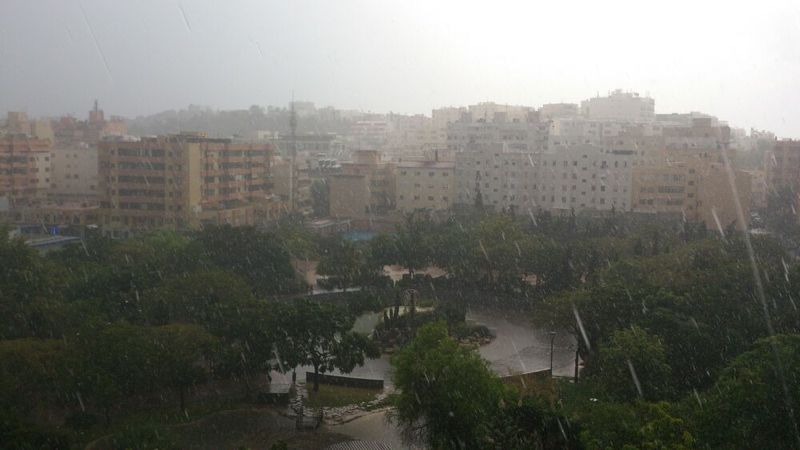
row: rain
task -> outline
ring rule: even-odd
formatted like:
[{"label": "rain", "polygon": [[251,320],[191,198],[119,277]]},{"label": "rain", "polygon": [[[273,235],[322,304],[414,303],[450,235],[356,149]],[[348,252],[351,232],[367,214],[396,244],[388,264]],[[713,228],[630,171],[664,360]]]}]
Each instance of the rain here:
[{"label": "rain", "polygon": [[525,2],[404,4],[402,8],[380,2],[269,2],[46,0],[8,0],[0,19],[0,411],[0,448],[7,449],[357,449],[800,448],[800,205],[800,124],[794,58],[800,48],[800,6],[789,0],[754,5],[678,0],[669,3]]}]

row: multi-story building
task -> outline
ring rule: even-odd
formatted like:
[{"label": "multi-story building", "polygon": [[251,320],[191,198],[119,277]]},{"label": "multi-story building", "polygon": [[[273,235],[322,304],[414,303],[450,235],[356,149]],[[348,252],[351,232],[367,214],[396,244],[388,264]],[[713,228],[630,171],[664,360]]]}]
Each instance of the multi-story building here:
[{"label": "multi-story building", "polygon": [[772,150],[765,152],[765,158],[764,165],[766,182],[767,186],[770,191],[776,191],[785,188],[797,189],[800,188],[800,140],[782,139],[775,141]]},{"label": "multi-story building", "polygon": [[50,150],[51,164],[48,198],[55,200],[66,200],[82,202],[96,202],[98,194],[98,152],[96,147],[90,147],[87,143],[73,148],[55,147]]},{"label": "multi-story building", "polygon": [[728,148],[731,141],[730,129],[727,125],[719,123],[714,117],[694,117],[688,124],[676,125],[664,125],[663,130],[664,146],[674,155],[679,155],[683,157],[699,157],[717,162],[722,162],[721,151]]},{"label": "multi-story building", "polygon": [[426,116],[422,115],[405,116],[401,115],[391,115],[390,118],[393,125],[390,133],[385,151],[388,153],[394,153],[401,157],[411,152],[416,153],[427,150],[443,148],[446,146],[447,135],[446,128],[436,127],[432,119]]},{"label": "multi-story building", "polygon": [[270,171],[271,145],[234,142],[228,139],[211,139],[200,133],[181,133],[183,134],[144,138],[138,141],[108,140],[100,142],[98,159],[99,163],[100,217],[105,232],[114,236],[127,235],[131,232],[160,228],[177,229],[188,229],[210,224],[250,225],[269,219],[268,215],[274,210],[274,199],[271,193]]},{"label": "multi-story building", "polygon": [[24,134],[7,134],[0,136],[0,208],[8,212],[13,209],[35,203],[45,198],[50,180],[50,141],[36,139]]},{"label": "multi-story building", "polygon": [[609,210],[626,211],[630,209],[630,175],[634,160],[633,151],[605,151],[592,145],[574,146],[550,153],[519,152],[509,149],[507,145],[496,144],[489,146],[479,146],[456,155],[456,191],[458,202],[464,204],[474,204],[478,202],[495,209],[511,209],[523,211],[543,209],[563,212],[598,211]]},{"label": "multi-story building", "polygon": [[[632,199],[634,211],[642,213],[671,215],[690,222],[703,222],[708,229],[725,229],[730,226],[741,228],[737,218],[738,208],[741,207],[744,219],[748,222],[751,199],[751,176],[743,171],[732,169],[730,174],[723,163],[712,162],[698,158],[690,158],[682,161],[676,161],[655,166],[642,166],[634,168],[633,175]],[[733,176],[735,191],[731,186],[730,177]]]},{"label": "multi-story building", "polygon": [[[289,210],[306,216],[311,214],[312,209],[311,194],[311,179],[309,175],[309,171],[307,167],[298,167],[302,165],[300,163],[291,174],[291,162],[287,159],[276,158],[272,160],[271,169],[271,174],[273,182],[273,193],[279,197],[281,201]],[[293,185],[294,192],[290,193]]]},{"label": "multi-story building", "polygon": [[498,117],[496,121],[488,122],[482,120],[476,121],[464,120],[449,124],[447,134],[447,148],[456,151],[468,151],[472,148],[500,143],[505,143],[510,151],[529,152],[540,152],[548,149],[549,123],[539,121],[537,115],[531,115],[528,121],[508,121],[503,117]]},{"label": "multi-story building", "polygon": [[469,111],[466,107],[442,107],[444,108],[433,109],[431,114],[433,126],[438,129],[446,132],[448,124],[461,120],[463,115]]},{"label": "multi-story building", "polygon": [[[346,148],[345,143],[336,134],[298,134],[294,139],[289,135],[282,134],[276,137],[270,136],[268,140],[272,142],[277,149],[277,153],[284,157],[291,156],[293,145],[296,149],[297,155],[308,154],[323,154],[331,156],[335,156],[342,155]],[[260,132],[259,139],[263,139],[263,132]]]},{"label": "multi-story building", "polygon": [[74,117],[62,117],[52,123],[52,129],[55,139],[54,146],[65,148],[74,148],[82,144],[94,145],[101,139],[107,136],[122,136],[128,133],[127,126],[122,118],[112,116],[110,120],[106,120],[103,109],[99,109],[97,101],[95,101],[94,107],[89,113],[89,119],[84,121],[75,119]]},{"label": "multi-story building", "polygon": [[441,162],[435,160],[431,161],[407,161],[398,163],[396,170],[396,208],[403,212],[409,212],[417,210],[428,210],[439,211],[448,210],[454,201],[455,185],[455,164],[451,162]]},{"label": "multi-story building", "polygon": [[511,122],[523,122],[527,121],[532,108],[524,106],[516,105],[499,104],[491,102],[483,102],[473,105],[469,105],[468,108],[470,114],[474,120],[482,120],[487,122],[494,121],[498,118]]},{"label": "multi-story building", "polygon": [[638,93],[628,92],[624,92],[620,90],[615,90],[605,97],[595,97],[581,102],[581,111],[584,116],[591,119],[608,120],[616,120],[634,122],[646,122],[655,120],[654,101],[651,97],[640,97]]},{"label": "multi-story building", "polygon": [[555,103],[551,104],[544,104],[539,110],[540,117],[544,120],[550,120],[558,118],[577,117],[579,114],[579,107],[577,104],[569,103]]},{"label": "multi-story building", "polygon": [[361,149],[362,148],[382,148],[388,142],[389,136],[392,130],[392,124],[386,120],[361,120],[354,123],[351,127],[349,137],[352,143],[353,148]]},{"label": "multi-story building", "polygon": [[340,162],[341,168],[340,173],[331,176],[329,181],[330,197],[330,213],[332,217],[363,219],[371,216],[383,214],[395,207],[395,191],[394,168],[393,164],[381,161],[380,154],[375,150],[358,150],[351,153],[352,161]]},{"label": "multi-story building", "polygon": [[751,183],[751,209],[762,209],[768,207],[768,189],[764,170],[750,170],[746,172],[750,175]]}]

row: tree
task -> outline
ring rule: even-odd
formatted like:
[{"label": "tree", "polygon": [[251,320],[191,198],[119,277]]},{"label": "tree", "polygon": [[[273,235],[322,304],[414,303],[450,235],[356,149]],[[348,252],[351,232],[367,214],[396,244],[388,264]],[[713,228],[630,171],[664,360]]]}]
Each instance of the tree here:
[{"label": "tree", "polygon": [[61,390],[67,387],[67,374],[64,367],[63,354],[64,346],[62,341],[27,338],[11,340],[0,340],[0,411],[21,418],[31,413],[33,405],[60,403],[64,398],[59,399]]},{"label": "tree", "polygon": [[[355,319],[343,308],[328,304],[321,304],[307,300],[300,300],[280,309],[278,325],[281,329],[281,337],[278,341],[278,349],[285,363],[294,368],[296,364],[309,365],[313,367],[315,376],[313,390],[318,392],[320,375],[335,369],[347,374],[357,366],[363,365],[365,358],[378,358],[379,351],[373,342],[362,335],[351,331]],[[285,366],[287,371],[290,366]]]},{"label": "tree", "polygon": [[174,324],[152,329],[153,334],[152,341],[155,348],[154,354],[156,375],[159,383],[166,387],[173,389],[178,393],[181,412],[186,411],[185,402],[186,392],[188,388],[204,380],[207,373],[205,363],[214,344],[214,338],[202,328],[196,325]]},{"label": "tree", "polygon": [[311,185],[311,192],[312,208],[314,217],[326,217],[329,215],[330,203],[330,198],[329,186],[327,182],[323,180],[314,180]]},{"label": "tree", "polygon": [[395,405],[397,409],[396,419],[409,437],[422,440],[432,448],[486,448],[491,432],[490,424],[499,413],[499,403],[504,394],[504,387],[479,356],[471,350],[462,347],[447,335],[447,327],[443,321],[423,325],[418,331],[417,336],[392,359],[394,383],[399,392]]},{"label": "tree", "polygon": [[429,248],[426,244],[427,231],[430,227],[430,223],[427,219],[422,217],[419,212],[413,212],[406,215],[405,220],[398,228],[393,238],[393,248],[394,252],[391,256],[394,262],[408,269],[409,277],[413,278],[415,270],[426,267],[429,263],[430,259]]},{"label": "tree", "polygon": [[695,438],[690,431],[690,427],[686,420],[678,414],[673,406],[667,402],[649,403],[638,401],[631,403],[621,403],[582,398],[578,405],[567,405],[573,409],[571,419],[580,430],[579,434],[581,446],[589,450],[619,449],[630,450],[636,449],[659,450],[690,450],[695,448]]},{"label": "tree", "polygon": [[619,400],[632,400],[638,397],[649,399],[662,399],[670,393],[671,368],[666,362],[665,349],[659,338],[649,334],[641,328],[634,326],[630,329],[617,330],[611,336],[608,342],[600,348],[598,355],[585,370],[585,378],[594,382],[613,398]]},{"label": "tree", "polygon": [[697,415],[701,441],[713,448],[736,448],[745,443],[751,448],[787,449],[800,447],[798,436],[798,402],[800,398],[800,335],[777,335],[759,340],[752,349],[736,357],[722,373],[713,388],[702,396],[703,404]]},{"label": "tree", "polygon": [[363,272],[365,264],[365,259],[361,249],[356,244],[349,240],[339,237],[335,237],[328,240],[322,249],[322,254],[316,271],[321,275],[329,276],[331,280],[335,285],[344,290],[359,284],[365,279]]},{"label": "tree", "polygon": [[58,273],[33,249],[20,238],[10,238],[5,228],[0,227],[0,281],[0,338],[8,339],[22,337],[57,337],[62,329],[63,307],[60,296]]},{"label": "tree", "polygon": [[196,241],[213,263],[219,267],[233,272],[247,280],[256,296],[294,292],[300,290],[301,284],[296,277],[287,252],[272,235],[259,231],[253,227],[232,227],[227,225],[220,227],[208,227],[199,233]]},{"label": "tree", "polygon": [[249,286],[240,278],[224,270],[213,269],[197,271],[184,276],[172,277],[168,279],[161,285],[142,294],[139,306],[146,322],[152,325],[164,325],[177,322],[200,324],[216,335],[226,337],[232,336],[236,327],[247,315],[249,310],[255,307],[256,301]]}]

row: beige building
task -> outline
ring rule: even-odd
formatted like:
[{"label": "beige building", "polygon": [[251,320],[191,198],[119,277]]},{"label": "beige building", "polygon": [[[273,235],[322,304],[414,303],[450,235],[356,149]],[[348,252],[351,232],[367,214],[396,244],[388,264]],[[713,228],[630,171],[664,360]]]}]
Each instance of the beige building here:
[{"label": "beige building", "polygon": [[746,172],[751,176],[751,209],[762,209],[768,207],[768,190],[766,181],[765,170],[751,170]]},{"label": "beige building", "polygon": [[800,140],[783,139],[775,142],[773,150],[765,152],[765,159],[764,164],[766,183],[769,190],[778,190],[782,188],[789,188],[796,189],[800,187]]},{"label": "beige building", "polygon": [[331,177],[329,182],[330,216],[337,218],[364,218],[369,216],[370,194],[368,186],[368,180],[365,175],[353,174],[336,174]]},{"label": "beige building", "polygon": [[411,212],[417,210],[448,210],[454,202],[455,186],[455,164],[451,162],[441,162],[435,161],[412,161],[398,163],[396,170],[396,208],[403,212]]},{"label": "beige building", "polygon": [[[273,193],[278,196],[287,209],[294,208],[295,211],[306,216],[311,214],[311,180],[309,176],[309,170],[306,168],[296,167],[293,174],[291,172],[291,163],[286,159],[276,158],[272,160],[271,173],[273,181]],[[290,198],[291,184],[294,184],[294,192]],[[300,166],[299,161],[296,165]]]},{"label": "beige building", "polygon": [[181,133],[183,134],[144,138],[138,141],[109,140],[100,142],[98,159],[99,163],[100,219],[104,232],[113,236],[125,236],[132,232],[161,228],[174,229],[186,229],[215,224],[252,225],[270,219],[269,215],[274,213],[274,199],[269,178],[272,147],[268,144],[237,143],[227,139],[211,139],[200,133]]},{"label": "beige building", "polygon": [[736,191],[735,195],[730,183],[729,176],[724,164],[706,161],[698,158],[677,162],[665,163],[661,165],[635,167],[633,171],[632,201],[634,211],[644,213],[674,215],[690,222],[703,222],[708,229],[726,228],[732,225],[740,229],[737,217],[737,194],[745,221],[749,221],[749,213],[751,201],[751,177],[746,171],[734,170],[733,174]]},{"label": "beige building", "polygon": [[7,210],[35,203],[45,198],[50,179],[50,142],[33,138],[23,134],[8,134],[0,136],[0,208]]},{"label": "beige building", "polygon": [[375,215],[382,215],[395,208],[395,173],[393,164],[381,161],[380,154],[374,150],[358,150],[351,153],[352,161],[341,162],[341,172],[330,177],[330,215],[339,218],[364,218]]},{"label": "beige building", "polygon": [[55,200],[66,200],[82,202],[96,202],[98,198],[98,149],[83,145],[78,147],[68,148],[54,148],[50,150],[51,166],[48,198]]}]

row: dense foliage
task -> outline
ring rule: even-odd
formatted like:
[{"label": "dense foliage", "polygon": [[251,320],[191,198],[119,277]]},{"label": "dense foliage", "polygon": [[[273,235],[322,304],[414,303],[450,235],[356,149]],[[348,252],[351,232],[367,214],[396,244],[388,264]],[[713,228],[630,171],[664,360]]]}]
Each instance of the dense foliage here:
[{"label": "dense foliage", "polygon": [[[82,244],[42,257],[17,239],[0,239],[0,442],[38,442],[57,447],[84,428],[112,423],[118,415],[156,398],[168,398],[182,408],[195,386],[217,380],[241,380],[247,392],[252,376],[273,369],[289,372],[299,365],[310,365],[318,372],[347,371],[376,354],[372,341],[350,331],[357,313],[399,303],[398,292],[411,287],[438,304],[436,313],[384,317],[384,326],[403,327],[407,339],[395,339],[402,347],[395,358],[398,421],[416,436],[436,448],[645,448],[650,449],[741,448],[744,442],[759,448],[800,448],[797,428],[800,332],[800,267],[785,249],[785,240],[750,235],[751,247],[741,234],[728,230],[709,231],[688,223],[653,223],[615,214],[603,218],[555,217],[545,213],[522,216],[507,214],[465,214],[434,222],[420,213],[408,216],[395,230],[366,241],[311,236],[296,220],[284,222],[270,233],[250,228],[214,228],[187,235],[162,232],[120,242],[89,236]],[[575,382],[558,382],[545,392],[523,391],[502,384],[476,353],[457,344],[467,302],[488,302],[529,315],[537,327],[572,334],[583,369]],[[316,260],[328,287],[347,290],[358,300],[343,308],[296,299],[308,290],[291,264]],[[384,265],[398,265],[406,271],[394,289],[383,272]],[[432,265],[446,274],[436,279],[424,274]],[[52,421],[54,410],[65,420]]]}]

